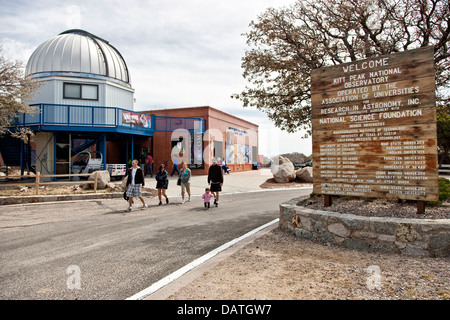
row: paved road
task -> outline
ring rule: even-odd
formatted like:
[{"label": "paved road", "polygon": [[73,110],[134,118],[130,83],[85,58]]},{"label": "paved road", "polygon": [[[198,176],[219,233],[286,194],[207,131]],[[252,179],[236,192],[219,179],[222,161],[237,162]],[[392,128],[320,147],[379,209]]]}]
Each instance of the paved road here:
[{"label": "paved road", "polygon": [[20,205],[0,207],[0,299],[125,299],[215,248],[249,231],[278,217],[279,203],[311,192],[310,188],[299,190],[281,190],[222,195],[220,207],[204,211],[199,195],[193,196],[192,202],[181,204],[175,200],[169,205],[155,206],[156,200],[152,199],[150,209],[125,213],[126,203],[121,199],[57,203],[34,205]]}]

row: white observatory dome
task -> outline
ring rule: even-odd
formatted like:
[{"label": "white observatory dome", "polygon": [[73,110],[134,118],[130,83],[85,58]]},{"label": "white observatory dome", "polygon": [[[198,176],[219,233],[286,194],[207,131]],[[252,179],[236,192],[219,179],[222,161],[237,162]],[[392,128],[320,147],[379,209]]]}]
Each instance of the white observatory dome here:
[{"label": "white observatory dome", "polygon": [[65,31],[41,44],[32,54],[26,66],[26,75],[31,75],[35,77],[58,76],[73,76],[78,77],[114,79],[119,81],[123,86],[131,87],[130,77],[128,69],[125,61],[117,49],[110,45],[109,42],[83,30],[74,29]]}]

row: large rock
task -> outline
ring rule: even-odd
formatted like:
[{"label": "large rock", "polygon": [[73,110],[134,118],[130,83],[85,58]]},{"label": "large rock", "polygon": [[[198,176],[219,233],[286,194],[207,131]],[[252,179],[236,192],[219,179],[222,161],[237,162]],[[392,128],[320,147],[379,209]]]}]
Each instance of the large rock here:
[{"label": "large rock", "polygon": [[298,169],[296,172],[296,176],[297,178],[300,182],[311,183],[313,182],[313,171],[312,167],[303,167],[305,168]]},{"label": "large rock", "polygon": [[278,164],[275,163],[272,167],[272,173],[274,177],[274,180],[278,183],[285,183],[294,181],[296,177],[295,173],[295,169],[294,166],[290,160],[284,157],[280,156],[279,156],[278,160]]},{"label": "large rock", "polygon": [[[97,185],[97,189],[104,189],[106,188],[108,183],[110,183],[110,176],[109,171],[105,170],[98,170],[98,171],[91,173],[92,174],[88,177],[88,181],[94,181],[96,172],[98,173]],[[93,189],[94,185],[93,184],[89,184],[90,188]]]}]

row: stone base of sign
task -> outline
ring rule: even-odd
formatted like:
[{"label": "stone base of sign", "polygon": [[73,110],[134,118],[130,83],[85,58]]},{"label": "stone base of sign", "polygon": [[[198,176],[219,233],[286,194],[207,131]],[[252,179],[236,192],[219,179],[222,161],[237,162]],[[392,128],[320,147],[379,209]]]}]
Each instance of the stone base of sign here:
[{"label": "stone base of sign", "polygon": [[294,200],[280,205],[280,214],[279,227],[284,230],[290,231],[300,238],[308,239],[319,242],[342,246],[347,248],[401,254],[410,256],[433,257],[450,257],[450,219],[417,219],[370,217],[360,216],[349,214],[316,210],[298,206],[295,204],[299,199]]}]

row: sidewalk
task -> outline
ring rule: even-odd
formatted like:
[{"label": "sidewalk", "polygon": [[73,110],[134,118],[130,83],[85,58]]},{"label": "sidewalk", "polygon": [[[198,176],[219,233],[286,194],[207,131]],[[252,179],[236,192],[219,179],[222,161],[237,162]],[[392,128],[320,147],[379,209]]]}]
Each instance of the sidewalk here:
[{"label": "sidewalk", "polygon": [[[273,176],[269,168],[249,171],[239,172],[224,175],[224,181],[221,193],[234,193],[238,192],[261,191],[260,185],[268,179],[272,178]],[[205,192],[205,188],[209,186],[207,182],[207,175],[191,175],[191,181],[190,185],[191,189],[191,196],[201,195]],[[166,192],[169,198],[177,197],[181,197],[181,187],[176,184],[178,178],[176,174],[172,177],[169,176],[169,186]],[[156,180],[147,175],[145,179],[146,187],[152,188],[156,188]]]},{"label": "sidewalk", "polygon": [[[260,185],[273,176],[269,168],[256,170],[232,173],[228,175],[224,175],[224,182],[221,194],[227,194],[241,192],[261,191]],[[114,192],[112,193],[99,193],[77,194],[51,195],[38,195],[16,196],[0,196],[0,205],[50,202],[57,201],[71,201],[82,200],[103,199],[122,198],[123,192]],[[198,196],[202,195],[208,186],[207,179],[207,175],[191,175],[191,196]],[[169,176],[169,187],[166,192],[169,198],[176,200],[177,198],[181,203],[181,187],[176,184],[179,176],[175,175],[172,177]],[[156,189],[156,180],[148,175],[145,178],[145,187],[149,188]],[[146,197],[150,196],[149,192],[144,192],[142,196]],[[117,185],[121,181],[112,181]]]}]

